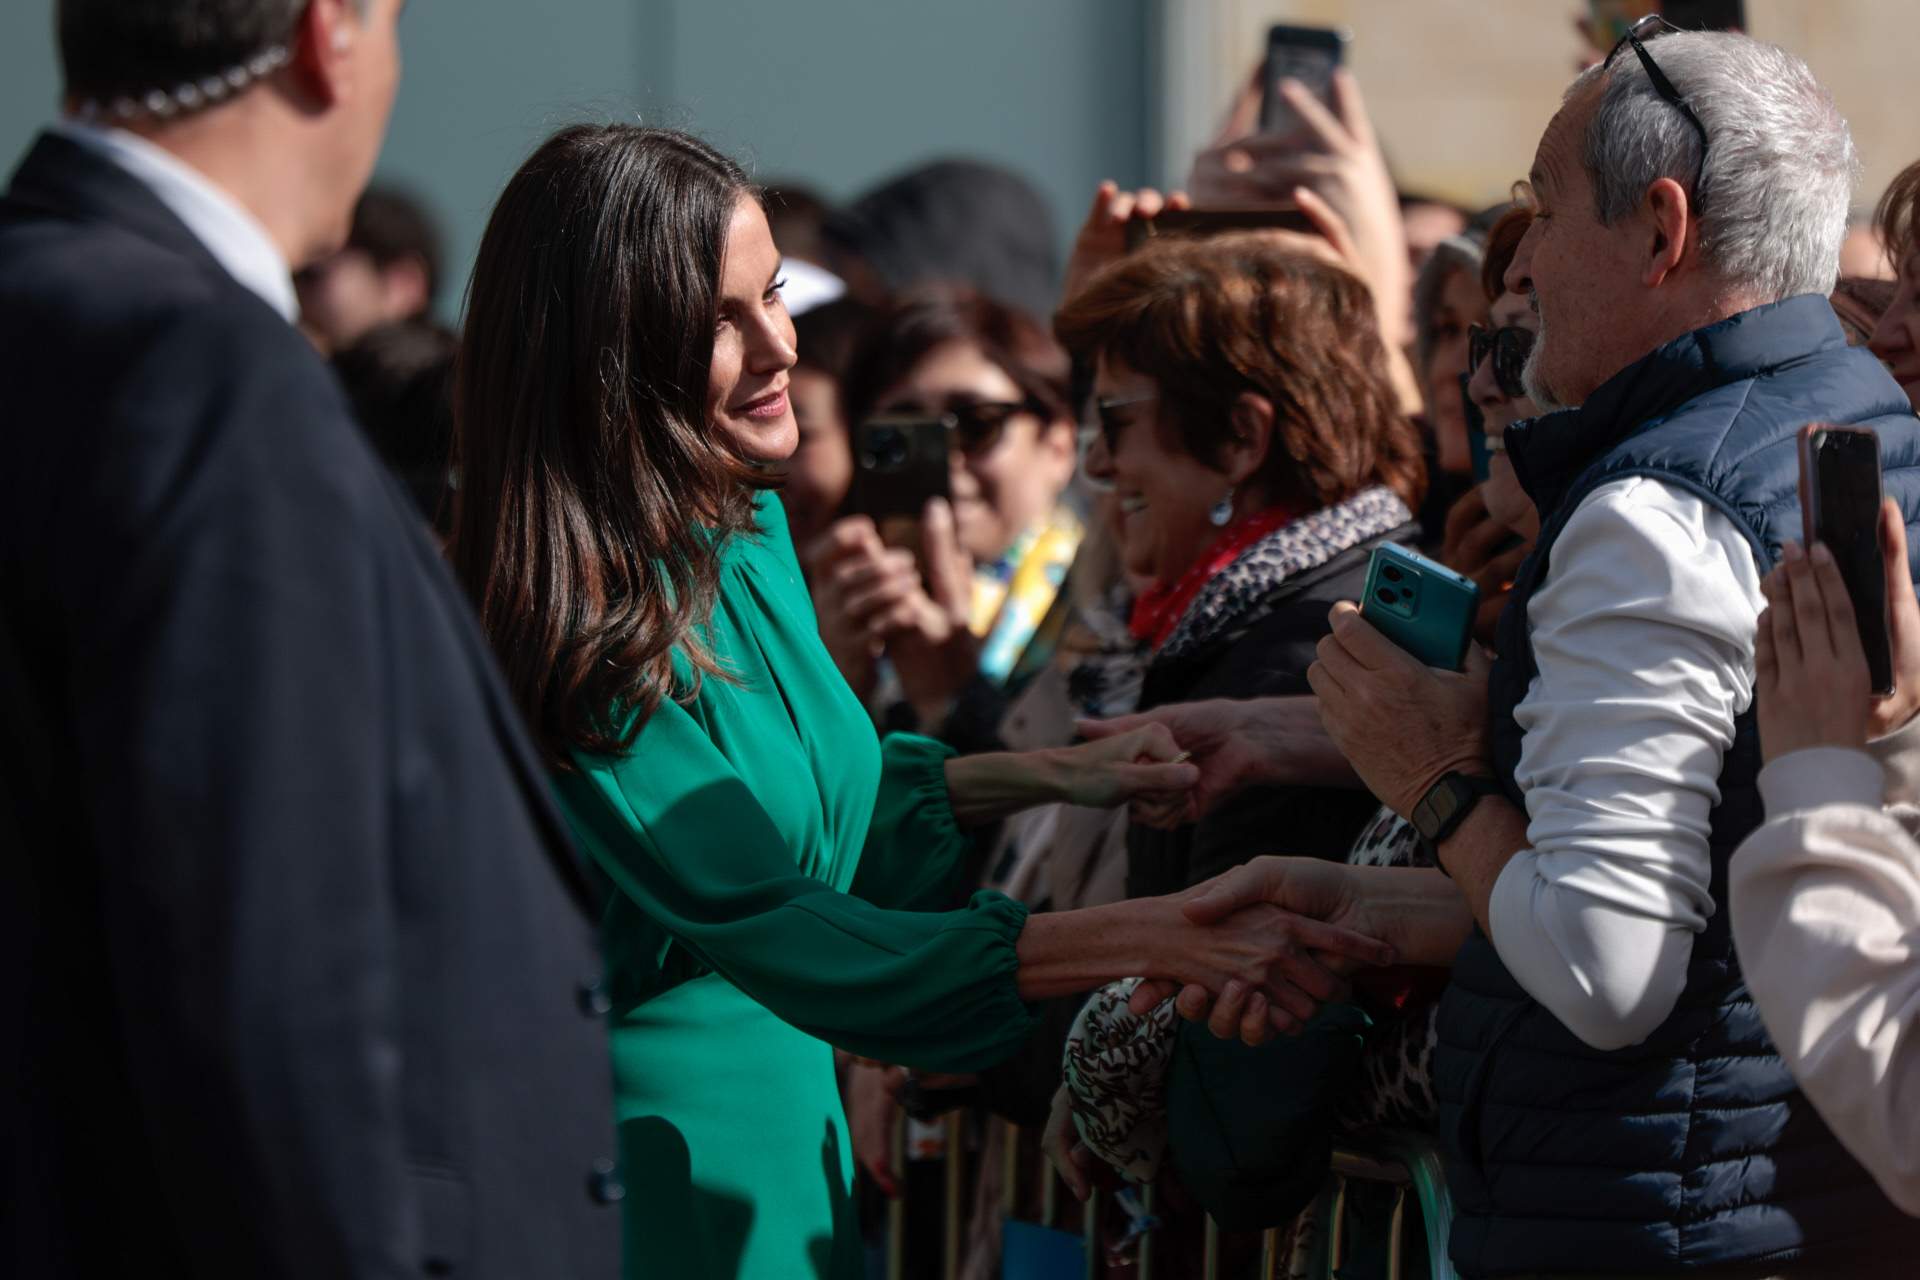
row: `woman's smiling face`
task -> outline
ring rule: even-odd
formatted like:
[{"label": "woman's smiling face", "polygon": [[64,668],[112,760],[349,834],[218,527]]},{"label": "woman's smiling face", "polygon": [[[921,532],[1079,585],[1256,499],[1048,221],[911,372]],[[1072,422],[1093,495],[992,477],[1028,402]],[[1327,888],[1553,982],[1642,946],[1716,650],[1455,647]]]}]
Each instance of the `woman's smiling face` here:
[{"label": "woman's smiling face", "polygon": [[1221,531],[1210,519],[1212,510],[1232,489],[1227,476],[1183,450],[1169,447],[1159,417],[1164,411],[1155,381],[1103,356],[1099,363],[1094,386],[1103,426],[1087,452],[1086,467],[1091,478],[1113,485],[1120,511],[1122,560],[1127,571],[1163,585],[1176,581],[1197,562]]}]

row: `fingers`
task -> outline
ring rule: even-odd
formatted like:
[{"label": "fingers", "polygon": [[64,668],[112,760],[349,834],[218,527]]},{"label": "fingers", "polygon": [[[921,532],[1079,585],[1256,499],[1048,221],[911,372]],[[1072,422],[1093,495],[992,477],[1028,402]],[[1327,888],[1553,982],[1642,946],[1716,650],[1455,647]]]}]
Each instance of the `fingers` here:
[{"label": "fingers", "polygon": [[[1330,615],[1333,638],[1359,671],[1376,671],[1395,668],[1420,667],[1419,663],[1403,650],[1391,642],[1361,616],[1358,607],[1350,602],[1342,601],[1334,605]],[[1335,673],[1345,679],[1346,673],[1337,669]]]},{"label": "fingers", "polygon": [[1238,1039],[1242,1023],[1248,1012],[1251,989],[1237,978],[1227,982],[1207,1018],[1208,1029],[1217,1039]]},{"label": "fingers", "polygon": [[1362,964],[1378,967],[1392,964],[1396,953],[1393,947],[1385,941],[1336,925],[1299,916],[1294,930],[1300,943],[1315,951],[1356,961]]},{"label": "fingers", "polygon": [[1319,97],[1298,80],[1287,78],[1278,84],[1278,92],[1306,126],[1320,149],[1329,152],[1342,152],[1351,145],[1350,137],[1341,122]]},{"label": "fingers", "polygon": [[1825,612],[1826,634],[1831,654],[1840,662],[1865,662],[1864,650],[1861,646],[1856,615],[1846,585],[1833,556],[1826,546],[1817,542],[1810,553],[1812,583]]},{"label": "fingers", "polygon": [[1803,660],[1810,664],[1826,665],[1832,661],[1833,652],[1828,633],[1825,608],[1813,576],[1813,562],[1805,551],[1797,545],[1789,544],[1786,550],[1786,581],[1797,638]]},{"label": "fingers", "polygon": [[935,498],[928,503],[922,524],[922,544],[928,593],[933,602],[957,622],[965,619],[969,610],[972,572],[971,560],[960,546],[953,509],[945,499]]},{"label": "fingers", "polygon": [[1166,1000],[1174,998],[1179,992],[1180,984],[1166,980],[1144,979],[1137,984],[1128,1001],[1128,1010],[1136,1016],[1144,1016]]},{"label": "fingers", "polygon": [[1377,150],[1376,136],[1356,77],[1346,68],[1336,68],[1332,76],[1332,96],[1338,120],[1356,147],[1370,151]]},{"label": "fingers", "polygon": [[1121,793],[1120,800],[1129,800],[1138,796],[1154,796],[1165,793],[1168,798],[1182,797],[1201,781],[1200,769],[1189,762],[1181,761],[1156,764],[1120,765],[1114,766],[1114,776]]},{"label": "fingers", "polygon": [[1464,669],[1462,675],[1484,683],[1490,676],[1493,663],[1492,655],[1478,643],[1469,644]]},{"label": "fingers", "polygon": [[1129,735],[1124,747],[1128,757],[1137,761],[1170,762],[1186,757],[1174,735],[1165,724],[1157,721],[1149,721]]},{"label": "fingers", "polygon": [[1184,211],[1190,210],[1193,206],[1192,199],[1186,191],[1176,190],[1169,193],[1166,199],[1166,206],[1167,210]]},{"label": "fingers", "polygon": [[1489,519],[1482,487],[1475,486],[1459,499],[1446,513],[1443,526],[1443,544],[1449,547],[1459,543],[1469,530],[1474,529]]},{"label": "fingers", "polygon": [[1772,605],[1761,613],[1756,640],[1756,681],[1758,692],[1763,699],[1770,699],[1778,685],[1779,675],[1779,666],[1776,655],[1771,617]]},{"label": "fingers", "polygon": [[1075,721],[1075,732],[1081,737],[1088,740],[1098,740],[1125,735],[1146,726],[1159,723],[1151,714],[1136,714],[1102,720],[1094,719],[1083,719]]},{"label": "fingers", "polygon": [[1220,875],[1200,893],[1182,904],[1182,913],[1192,923],[1205,926],[1217,923],[1245,907],[1267,901],[1270,890],[1269,876],[1260,858]]},{"label": "fingers", "polygon": [[[1762,591],[1769,604],[1762,617],[1768,623],[1778,678],[1783,680],[1799,670],[1801,654],[1784,562],[1763,580]],[[1793,544],[1782,549],[1784,556]]]},{"label": "fingers", "polygon": [[1254,132],[1258,128],[1262,96],[1264,92],[1264,63],[1256,66],[1250,80],[1244,84],[1232,103],[1213,144],[1219,146],[1241,139]]},{"label": "fingers", "polygon": [[1239,1029],[1240,1040],[1249,1047],[1257,1048],[1269,1041],[1275,1033],[1270,1016],[1270,1003],[1264,993],[1255,992],[1250,999]]},{"label": "fingers", "polygon": [[1051,1165],[1077,1198],[1084,1203],[1091,1191],[1091,1184],[1082,1161],[1077,1158],[1079,1145],[1072,1119],[1068,1090],[1063,1086],[1054,1094],[1042,1139],[1042,1147]]},{"label": "fingers", "polygon": [[1330,204],[1310,188],[1305,186],[1294,186],[1292,197],[1310,223],[1332,247],[1344,266],[1355,274],[1363,274],[1358,270],[1359,250],[1348,224]]},{"label": "fingers", "polygon": [[1198,1022],[1206,1019],[1212,1007],[1214,1000],[1212,993],[1202,986],[1195,984],[1190,984],[1183,987],[1175,998],[1175,1009],[1179,1016],[1190,1022]]}]

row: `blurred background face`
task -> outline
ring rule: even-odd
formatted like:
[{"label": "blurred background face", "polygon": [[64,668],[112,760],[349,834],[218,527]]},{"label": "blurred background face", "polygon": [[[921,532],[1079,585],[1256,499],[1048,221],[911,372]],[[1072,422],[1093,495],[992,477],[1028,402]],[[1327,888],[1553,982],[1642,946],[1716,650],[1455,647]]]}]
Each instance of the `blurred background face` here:
[{"label": "blurred background face", "polygon": [[1871,351],[1885,363],[1916,409],[1920,411],[1920,242],[1908,247],[1895,264],[1898,273],[1893,298],[1874,329],[1870,343]]},{"label": "blurred background face", "polygon": [[[1071,478],[1075,459],[1073,424],[1063,421],[1050,422],[1029,409],[1009,414],[995,440],[969,452],[956,447],[951,455],[951,496],[960,542],[976,563],[998,559],[1022,533],[1048,514]],[[935,415],[979,405],[1021,405],[1027,398],[1018,384],[973,342],[961,340],[938,345],[878,398],[879,414]]]},{"label": "blurred background face", "polygon": [[[1529,398],[1512,396],[1502,389],[1495,374],[1495,360],[1490,355],[1474,371],[1467,391],[1483,414],[1490,453],[1489,476],[1481,491],[1490,515],[1510,527],[1521,531],[1538,522],[1533,504],[1519,484],[1504,446],[1504,431],[1514,422],[1539,415],[1539,407]],[[1487,323],[1493,328],[1516,327],[1538,333],[1538,320],[1524,297],[1508,291],[1490,307]]]},{"label": "blurred background face", "polygon": [[802,547],[829,525],[845,501],[851,486],[853,467],[849,425],[846,421],[837,380],[831,374],[802,362],[791,371],[788,393],[798,431],[798,446],[787,465],[787,482],[780,491],[796,544]]},{"label": "blurred background face", "polygon": [[1442,472],[1463,473],[1471,469],[1465,412],[1459,389],[1459,379],[1468,369],[1468,325],[1485,322],[1487,306],[1480,282],[1472,271],[1462,268],[1449,273],[1437,295],[1435,315],[1430,319],[1432,337],[1425,368],[1421,371],[1430,424],[1434,435],[1437,465]]},{"label": "blurred background face", "polygon": [[1160,425],[1159,386],[1153,380],[1103,356],[1094,383],[1095,397],[1104,403],[1100,411],[1102,429],[1090,444],[1086,464],[1090,477],[1112,486],[1118,513],[1123,566],[1128,573],[1158,585],[1172,584],[1197,562],[1222,531],[1210,521],[1211,511],[1231,488],[1226,476],[1188,453],[1169,446]]},{"label": "blurred background face", "polygon": [[780,256],[758,201],[744,196],[737,202],[729,230],[718,291],[718,312],[707,399],[709,423],[729,436],[742,455],[760,465],[785,462],[798,448],[798,432],[789,398],[789,371],[796,361],[794,328],[779,293]]}]

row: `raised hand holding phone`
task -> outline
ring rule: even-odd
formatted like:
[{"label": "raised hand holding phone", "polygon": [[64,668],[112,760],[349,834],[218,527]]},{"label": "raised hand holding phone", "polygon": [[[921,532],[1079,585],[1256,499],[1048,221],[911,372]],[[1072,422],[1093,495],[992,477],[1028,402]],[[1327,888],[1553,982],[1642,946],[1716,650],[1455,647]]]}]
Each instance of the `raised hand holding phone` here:
[{"label": "raised hand holding phone", "polygon": [[1799,434],[1800,490],[1806,548],[1823,545],[1833,558],[1851,605],[1874,694],[1891,695],[1894,685],[1887,600],[1888,595],[1880,544],[1882,485],[1878,436],[1869,428],[1817,423],[1805,426]]}]

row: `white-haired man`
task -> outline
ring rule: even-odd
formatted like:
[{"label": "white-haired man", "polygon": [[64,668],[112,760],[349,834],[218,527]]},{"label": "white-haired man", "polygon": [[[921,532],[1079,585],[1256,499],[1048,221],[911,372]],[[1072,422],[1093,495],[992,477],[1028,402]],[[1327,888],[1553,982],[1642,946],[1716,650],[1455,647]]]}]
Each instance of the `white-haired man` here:
[{"label": "white-haired man", "polygon": [[[1857,165],[1845,121],[1799,59],[1742,35],[1687,33],[1623,45],[1575,83],[1542,138],[1530,182],[1537,214],[1508,274],[1509,287],[1532,292],[1543,325],[1527,377],[1540,405],[1571,406],[1508,429],[1506,447],[1544,525],[1502,620],[1495,666],[1461,675],[1424,669],[1342,605],[1311,675],[1326,728],[1362,780],[1434,842],[1444,874],[1257,860],[1191,908],[1201,918],[1258,897],[1376,933],[1412,962],[1452,963],[1434,1072],[1456,1216],[1450,1254],[1465,1275],[1839,1275],[1912,1254],[1920,1229],[1889,1203],[1800,1095],[1748,996],[1726,919],[1727,858],[1760,818],[1752,696],[1761,577],[1800,530],[1795,434],[1811,420],[1866,424],[1880,432],[1888,488],[1912,525],[1920,511],[1920,430],[1899,388],[1867,352],[1849,349],[1828,303]],[[1214,1009],[1216,1030],[1230,1030],[1234,1011]]]}]

